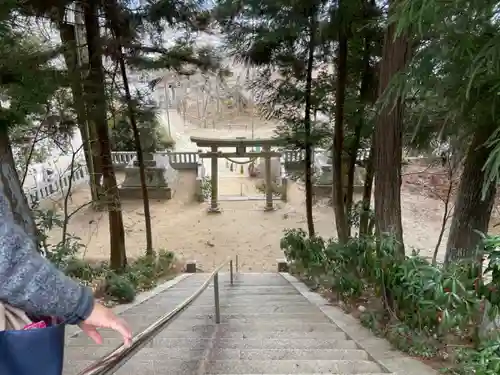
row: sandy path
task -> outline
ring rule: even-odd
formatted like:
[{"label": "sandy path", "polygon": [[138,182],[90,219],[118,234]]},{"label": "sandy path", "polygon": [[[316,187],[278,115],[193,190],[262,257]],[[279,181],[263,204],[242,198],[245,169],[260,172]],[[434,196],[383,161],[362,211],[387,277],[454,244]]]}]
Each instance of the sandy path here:
[{"label": "sandy path", "polygon": [[[231,255],[239,254],[241,269],[251,271],[275,270],[276,259],[284,257],[278,245],[284,229],[294,227],[304,227],[305,219],[302,205],[277,203],[277,210],[273,212],[263,212],[264,201],[220,202],[223,212],[219,215],[208,215],[206,211],[207,204],[187,203],[179,198],[185,194],[178,191],[173,200],[166,202],[152,202],[151,207],[153,227],[153,235],[155,247],[173,251],[180,257],[186,260],[196,260],[203,269],[209,269]],[[69,225],[69,231],[80,237],[87,248],[84,256],[94,259],[107,259],[109,251],[109,228],[106,214],[94,213],[89,209],[84,209],[73,216]],[[126,234],[127,251],[130,258],[143,254],[145,247],[144,225],[141,202],[123,202],[123,212]],[[330,208],[316,209],[318,229],[327,236],[331,231],[333,222]],[[88,200],[88,193],[83,189],[73,195],[72,209]],[[187,184],[192,175],[182,174],[180,185]],[[294,201],[302,195],[296,188],[291,188]],[[53,238],[58,238],[60,233],[53,231]]]}]

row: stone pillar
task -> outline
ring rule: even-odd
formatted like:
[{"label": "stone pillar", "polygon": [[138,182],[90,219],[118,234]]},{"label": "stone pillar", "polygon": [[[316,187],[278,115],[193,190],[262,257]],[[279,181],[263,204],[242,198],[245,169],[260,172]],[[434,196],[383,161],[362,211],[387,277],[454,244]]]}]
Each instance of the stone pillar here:
[{"label": "stone pillar", "polygon": [[[154,131],[151,127],[147,126],[139,127],[139,135],[141,146],[145,167],[154,166],[156,165],[154,158],[154,154],[156,151],[156,141]],[[133,165],[138,167],[138,160],[135,160]]]},{"label": "stone pillar", "polygon": [[[273,189],[271,175],[271,157],[266,155],[265,160],[265,173],[266,195],[266,200],[265,211],[270,211],[274,210],[273,203]],[[263,149],[266,152],[270,152],[270,146],[264,146]]]},{"label": "stone pillar", "polygon": [[277,272],[280,273],[285,273],[289,271],[289,265],[287,260],[285,259],[277,259]]},{"label": "stone pillar", "polygon": [[282,185],[281,199],[283,202],[287,202],[288,194],[288,178],[286,177],[281,177],[281,187]]},{"label": "stone pillar", "polygon": [[196,265],[196,261],[193,260],[186,263],[186,273],[196,273],[197,269]]},{"label": "stone pillar", "polygon": [[[218,200],[217,202],[218,196],[218,158],[215,154],[211,158],[211,199],[210,206],[208,210],[209,213],[220,213],[220,210],[218,206]],[[210,151],[214,154],[218,152],[218,146],[212,146]]]}]

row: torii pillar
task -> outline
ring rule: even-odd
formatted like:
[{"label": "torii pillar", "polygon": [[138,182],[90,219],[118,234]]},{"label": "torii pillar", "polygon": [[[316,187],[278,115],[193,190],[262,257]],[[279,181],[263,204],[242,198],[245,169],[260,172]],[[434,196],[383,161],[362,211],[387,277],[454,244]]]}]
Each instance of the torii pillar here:
[{"label": "torii pillar", "polygon": [[221,211],[218,205],[218,158],[217,154],[218,150],[218,146],[212,145],[211,148],[212,155],[211,158],[211,200],[210,205],[208,209],[208,213],[220,213]]},{"label": "torii pillar", "polygon": [[[273,201],[273,190],[271,174],[271,156],[266,154],[265,159],[265,182],[266,190],[265,194],[266,202],[264,210],[267,212],[274,210]],[[263,147],[263,152],[271,152],[271,147],[267,145]]]}]

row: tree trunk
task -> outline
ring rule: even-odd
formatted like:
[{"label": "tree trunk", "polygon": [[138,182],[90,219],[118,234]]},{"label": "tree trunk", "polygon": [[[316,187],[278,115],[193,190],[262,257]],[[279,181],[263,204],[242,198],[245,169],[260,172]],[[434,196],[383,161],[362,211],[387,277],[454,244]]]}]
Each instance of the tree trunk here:
[{"label": "tree trunk", "polygon": [[370,220],[370,212],[372,189],[373,185],[374,173],[374,161],[373,163],[374,148],[372,144],[369,157],[365,165],[366,171],[363,193],[362,204],[362,209],[360,217],[360,227],[359,232],[360,236],[372,235],[371,231]]},{"label": "tree trunk", "polygon": [[[376,230],[378,235],[389,233],[394,236],[399,245],[399,253],[404,254],[403,234],[401,218],[401,171],[402,153],[403,113],[404,108],[401,98],[397,98],[394,106],[390,103],[382,108],[376,120],[374,145],[375,191],[375,208]],[[410,46],[407,35],[401,35],[395,38],[396,25],[392,22],[386,30],[381,64],[379,88],[379,97],[387,88],[391,79],[399,72],[405,68],[410,58]]]},{"label": "tree trunk", "polygon": [[4,206],[2,212],[7,215],[13,215],[14,221],[24,229],[28,235],[36,242],[37,235],[37,231],[34,218],[26,197],[24,194],[15,165],[9,138],[8,133],[8,127],[4,124],[0,124],[0,205]]},{"label": "tree trunk", "polygon": [[[366,99],[369,95],[370,87],[371,69],[370,64],[371,48],[371,35],[367,35],[364,40],[363,59],[363,68],[361,75],[359,94],[359,100],[361,107],[358,112],[359,120],[356,124],[354,132],[354,137],[350,148],[350,152],[349,166],[347,176],[347,190],[345,206],[346,207],[346,211],[350,216],[354,199],[353,195],[354,187],[354,178],[356,169],[357,157],[361,140],[361,134],[362,130],[365,125],[364,117],[365,115],[365,107]],[[348,231],[350,237],[351,228],[349,224]],[[370,187],[370,195],[371,193],[371,185]]]},{"label": "tree trunk", "polygon": [[313,214],[313,205],[312,192],[313,188],[312,183],[312,155],[311,132],[312,92],[312,79],[315,44],[315,37],[317,25],[316,15],[317,7],[314,5],[311,6],[310,27],[310,36],[308,50],[307,72],[305,94],[305,107],[304,120],[305,142],[305,179],[306,201],[306,215],[309,237],[315,237],[315,232]]},{"label": "tree trunk", "polygon": [[96,143],[91,137],[89,133],[89,125],[87,121],[87,115],[82,84],[82,78],[78,60],[77,44],[75,30],[75,26],[61,22],[59,26],[61,40],[64,46],[63,50],[65,62],[67,66],[71,83],[71,87],[73,99],[73,107],[76,113],[77,120],[82,139],[83,147],[86,163],[90,178],[90,183],[91,197],[94,207],[99,207],[99,195],[101,174],[99,173],[100,167],[94,160],[99,158],[99,153],[94,150]]},{"label": "tree trunk", "polygon": [[110,268],[116,271],[122,271],[127,264],[125,244],[125,237],[119,192],[112,163],[106,109],[105,80],[102,59],[102,52],[98,16],[98,1],[89,0],[84,3],[84,19],[87,36],[89,59],[89,73],[85,83],[85,92],[90,110],[90,117],[94,124],[100,151],[104,190],[103,198],[109,211],[110,249]]},{"label": "tree trunk", "polygon": [[333,167],[333,203],[338,239],[340,243],[347,243],[349,236],[347,216],[345,206],[343,188],[343,174],[342,161],[344,142],[344,109],[347,73],[347,62],[348,42],[345,27],[342,23],[339,27],[337,70],[336,101],[336,105],[334,131],[334,143],[332,155]]},{"label": "tree trunk", "polygon": [[482,239],[475,231],[487,233],[491,214],[495,198],[496,190],[496,184],[491,184],[487,192],[485,199],[482,199],[482,187],[484,183],[485,173],[483,168],[490,154],[490,148],[483,146],[494,130],[490,126],[490,129],[481,129],[476,131],[473,138],[466,155],[457,195],[453,217],[451,225],[446,250],[445,265],[457,259],[471,258],[475,256],[477,247]]},{"label": "tree trunk", "polygon": [[[140,178],[143,201],[145,223],[146,235],[146,256],[154,256],[152,234],[151,217],[150,210],[148,189],[146,179],[145,166],[143,150],[141,145],[140,136],[136,120],[135,110],[132,101],[128,80],[121,42],[120,26],[119,21],[116,17],[118,13],[118,8],[115,1],[108,1],[105,6],[107,18],[111,21],[113,30],[116,38],[118,41],[118,57],[125,93],[130,122],[132,128],[139,169]],[[167,101],[167,111],[168,109],[168,99]]]},{"label": "tree trunk", "polygon": [[[347,180],[347,184],[345,202],[345,210],[349,218],[352,214],[353,203],[354,199],[354,178],[356,170],[357,156],[360,144],[360,139],[361,129],[364,122],[362,118],[356,126],[354,136],[351,147],[350,147],[348,163]],[[348,219],[347,229],[348,237],[352,236],[351,235],[351,226]],[[363,110],[359,111],[363,113]]]},{"label": "tree trunk", "polygon": [[[91,183],[99,196],[97,205],[93,205],[95,209],[99,209],[103,208],[100,199],[103,193],[102,180],[101,156],[94,122],[90,120],[87,112],[87,128],[89,140],[89,147],[91,151],[92,167],[89,171],[91,180]],[[85,23],[83,17],[83,10],[81,2],[75,2],[75,30],[78,54],[78,62],[80,67],[86,67],[87,70],[83,69],[80,72],[82,81],[87,80],[89,61],[87,45],[88,46],[85,28]]]}]

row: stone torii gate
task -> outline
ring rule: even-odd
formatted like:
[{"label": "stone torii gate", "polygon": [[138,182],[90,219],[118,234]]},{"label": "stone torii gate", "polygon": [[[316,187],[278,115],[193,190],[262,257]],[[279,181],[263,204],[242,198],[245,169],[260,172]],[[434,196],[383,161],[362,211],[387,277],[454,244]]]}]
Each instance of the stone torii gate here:
[{"label": "stone torii gate", "polygon": [[[244,137],[230,138],[229,139],[211,138],[191,137],[191,141],[197,144],[198,147],[209,147],[211,151],[205,152],[199,152],[200,158],[211,158],[211,199],[210,206],[208,210],[209,213],[219,213],[220,209],[218,203],[218,158],[236,158],[247,157],[252,158],[263,157],[265,161],[265,182],[266,188],[265,199],[266,201],[264,211],[274,211],[273,200],[273,192],[271,170],[271,157],[281,157],[281,152],[271,151],[271,146],[279,146],[284,144],[284,141],[279,139],[248,139]],[[218,148],[235,148],[234,152],[223,152]],[[248,147],[261,147],[263,151],[255,151],[247,150]]]}]

